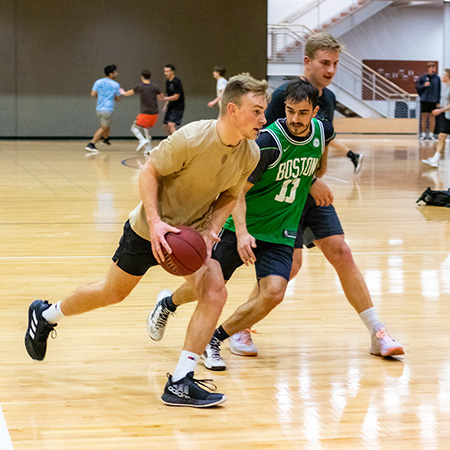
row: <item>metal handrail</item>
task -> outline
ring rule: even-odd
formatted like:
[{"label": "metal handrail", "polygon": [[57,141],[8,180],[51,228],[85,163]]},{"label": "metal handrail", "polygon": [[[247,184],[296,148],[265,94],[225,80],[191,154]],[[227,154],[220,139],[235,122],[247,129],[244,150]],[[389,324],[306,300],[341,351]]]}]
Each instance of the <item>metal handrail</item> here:
[{"label": "metal handrail", "polygon": [[[344,50],[341,53],[340,69],[335,77],[334,84],[364,101],[369,99],[362,98],[368,96],[373,100],[383,100],[389,102],[397,101],[414,102],[418,95],[409,93],[381,75],[370,67],[364,64],[359,60]],[[316,33],[305,26],[300,24],[277,23],[268,25],[269,34],[272,45],[272,56],[268,61],[292,62],[293,54],[290,61],[286,54],[283,54],[289,46],[286,42],[286,38],[290,40],[293,46],[291,51],[298,55],[299,49],[294,46],[300,44],[303,48],[309,36]],[[277,36],[283,36],[285,37],[282,49],[277,49]],[[301,62],[301,58],[295,62]],[[372,108],[377,109],[373,104]]]}]

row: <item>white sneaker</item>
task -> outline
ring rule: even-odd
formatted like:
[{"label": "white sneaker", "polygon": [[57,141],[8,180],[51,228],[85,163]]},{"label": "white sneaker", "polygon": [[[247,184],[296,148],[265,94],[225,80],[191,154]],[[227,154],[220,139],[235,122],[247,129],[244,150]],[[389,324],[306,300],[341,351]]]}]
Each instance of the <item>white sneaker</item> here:
[{"label": "white sneaker", "polygon": [[170,310],[162,306],[162,299],[173,296],[171,290],[162,290],[158,295],[156,301],[157,302],[153,311],[149,315],[147,319],[147,327],[148,333],[152,340],[158,341],[163,338],[168,319],[171,314],[174,315]]},{"label": "white sneaker", "polygon": [[256,347],[252,340],[251,334],[251,330],[248,328],[240,332],[236,333],[229,338],[230,342],[230,349],[231,353],[242,356],[257,356],[258,352]]},{"label": "white sneaker", "polygon": [[151,154],[152,150],[151,146],[150,148],[146,148],[144,152],[144,155],[149,156]]},{"label": "white sneaker", "polygon": [[220,351],[221,341],[214,336],[213,336],[210,342],[207,346],[202,356],[203,362],[206,368],[213,371],[221,371],[226,370],[226,362],[221,358]]},{"label": "white sneaker", "polygon": [[136,151],[140,151],[142,148],[148,144],[149,144],[149,141],[145,139],[143,139],[139,141],[139,144],[137,148],[136,147]]},{"label": "white sneaker", "polygon": [[438,161],[435,160],[431,158],[430,158],[420,161],[424,164],[430,166],[428,167],[438,168],[439,166]]},{"label": "white sneaker", "polygon": [[422,132],[419,137],[420,138],[418,139],[422,141],[427,139],[426,133]]},{"label": "white sneaker", "polygon": [[374,331],[372,335],[372,344],[370,349],[370,353],[374,355],[386,357],[396,355],[403,355],[404,351],[402,345],[397,342],[391,338],[383,324],[379,323],[375,327]]}]

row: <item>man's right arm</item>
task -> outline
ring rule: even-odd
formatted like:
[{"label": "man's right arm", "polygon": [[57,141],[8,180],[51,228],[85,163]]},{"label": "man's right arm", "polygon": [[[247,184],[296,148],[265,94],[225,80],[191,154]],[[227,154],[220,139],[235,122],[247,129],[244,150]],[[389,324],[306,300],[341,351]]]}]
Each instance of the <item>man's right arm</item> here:
[{"label": "man's right arm", "polygon": [[158,181],[160,174],[150,159],[141,169],[139,177],[139,190],[141,199],[143,203],[150,232],[152,250],[153,254],[160,264],[165,260],[163,249],[170,254],[172,251],[165,238],[165,234],[169,232],[179,232],[179,230],[162,221],[158,213],[157,205]]}]

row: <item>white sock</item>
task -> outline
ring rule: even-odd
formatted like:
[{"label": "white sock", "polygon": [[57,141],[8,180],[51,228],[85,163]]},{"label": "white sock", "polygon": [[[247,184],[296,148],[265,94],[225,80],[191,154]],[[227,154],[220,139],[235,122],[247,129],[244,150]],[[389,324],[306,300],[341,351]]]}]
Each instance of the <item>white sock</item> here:
[{"label": "white sock", "polygon": [[146,129],[144,128],[145,139],[150,143],[152,138],[152,137],[149,133],[148,129]]},{"label": "white sock", "polygon": [[188,351],[183,350],[180,356],[178,363],[174,372],[171,379],[175,382],[185,377],[189,372],[194,371],[197,365],[199,359],[199,355]]},{"label": "white sock", "polygon": [[59,303],[53,304],[46,310],[42,313],[42,316],[46,319],[48,323],[52,325],[56,324],[61,321],[64,317],[66,317],[62,312],[60,307],[61,301]]},{"label": "white sock", "polygon": [[370,333],[372,333],[374,329],[375,325],[376,325],[380,322],[376,311],[374,306],[373,306],[359,313],[359,316],[366,326]]},{"label": "white sock", "polygon": [[137,126],[135,122],[134,122],[130,130],[132,130],[131,131],[139,141],[145,140],[145,139],[140,129],[141,128]]},{"label": "white sock", "polygon": [[439,152],[438,154],[437,151],[430,160],[430,161],[437,162],[435,163],[439,162],[441,156]]}]

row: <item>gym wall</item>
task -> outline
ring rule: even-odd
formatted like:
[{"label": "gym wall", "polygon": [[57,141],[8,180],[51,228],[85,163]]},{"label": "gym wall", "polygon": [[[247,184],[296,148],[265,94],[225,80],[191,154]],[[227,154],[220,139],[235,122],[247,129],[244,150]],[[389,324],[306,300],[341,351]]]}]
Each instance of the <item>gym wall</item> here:
[{"label": "gym wall", "polygon": [[[250,8],[243,8],[243,1],[233,0],[222,2],[199,0],[173,0],[166,2],[159,0],[98,0],[94,2],[61,0],[34,1],[30,0],[3,0],[0,22],[0,138],[53,137],[91,137],[99,124],[95,111],[95,100],[89,96],[95,80],[104,76],[103,69],[107,64],[117,64],[119,73],[118,81],[125,90],[139,84],[142,68],[152,71],[152,81],[164,91],[165,81],[163,74],[163,65],[170,62],[176,66],[176,74],[183,82],[186,98],[185,123],[202,118],[217,117],[218,109],[207,108],[207,102],[215,98],[215,80],[212,76],[212,67],[218,63],[227,66],[227,77],[245,71],[260,79],[266,77],[267,0],[253,0]],[[132,137],[129,129],[139,110],[138,96],[123,97],[117,104],[111,137]],[[161,117],[152,133],[155,137],[163,135]]]}]

